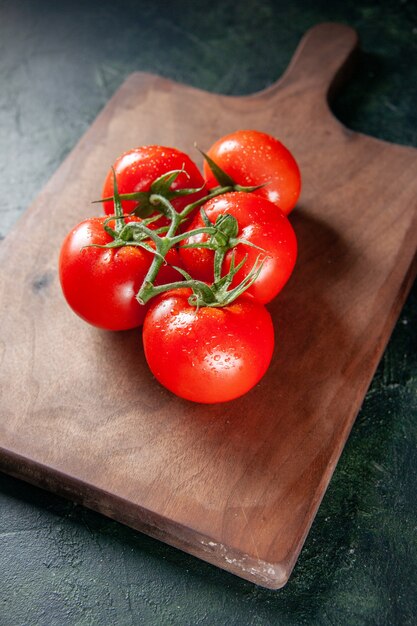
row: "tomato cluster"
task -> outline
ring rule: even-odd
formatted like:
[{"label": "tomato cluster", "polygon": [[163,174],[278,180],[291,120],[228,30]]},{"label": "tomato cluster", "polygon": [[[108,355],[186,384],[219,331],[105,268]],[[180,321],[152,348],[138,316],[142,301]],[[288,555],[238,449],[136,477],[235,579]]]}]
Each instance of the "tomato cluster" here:
[{"label": "tomato cluster", "polygon": [[145,146],[133,149],[119,157],[105,179],[102,195],[105,216],[87,218],[69,233],[62,244],[59,262],[59,273],[63,293],[70,307],[87,322],[108,330],[124,330],[141,326],[145,356],[151,371],[160,383],[182,398],[198,402],[213,403],[231,400],[244,394],[259,382],[270,364],[274,346],[274,330],[270,315],[265,307],[281,290],[291,275],[297,257],[297,241],[287,215],[296,204],[300,191],[300,173],[294,157],[278,140],[264,133],[253,131],[235,131],[220,139],[205,154],[204,177],[189,157],[177,149],[161,146]]}]

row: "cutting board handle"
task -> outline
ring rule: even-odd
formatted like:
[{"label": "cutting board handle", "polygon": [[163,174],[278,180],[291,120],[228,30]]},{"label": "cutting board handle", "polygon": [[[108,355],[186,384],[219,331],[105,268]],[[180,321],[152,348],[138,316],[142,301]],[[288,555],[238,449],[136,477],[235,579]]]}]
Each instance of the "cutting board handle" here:
[{"label": "cutting board handle", "polygon": [[308,106],[313,101],[321,100],[328,101],[341,83],[345,82],[350,73],[359,41],[356,31],[349,26],[337,23],[321,23],[308,30],[300,42],[286,71],[279,81],[269,89],[271,98],[276,93],[277,97],[282,97],[283,90],[297,92],[302,87],[300,97]]}]

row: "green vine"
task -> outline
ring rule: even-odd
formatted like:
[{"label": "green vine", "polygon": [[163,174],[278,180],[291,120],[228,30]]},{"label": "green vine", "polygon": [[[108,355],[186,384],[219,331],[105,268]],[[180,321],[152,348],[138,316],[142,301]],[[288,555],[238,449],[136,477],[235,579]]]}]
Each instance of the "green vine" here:
[{"label": "green vine", "polygon": [[[177,197],[191,195],[202,190],[189,188],[172,191],[172,185],[183,169],[170,171],[153,181],[149,192],[136,192],[119,195],[115,171],[113,169],[113,196],[100,200],[100,202],[113,200],[115,213],[104,221],[103,227],[112,239],[108,244],[98,247],[113,248],[125,246],[138,246],[153,254],[152,262],[136,297],[142,306],[159,294],[181,287],[191,288],[190,304],[197,307],[222,307],[230,304],[247,290],[258,277],[262,269],[263,263],[259,254],[250,272],[237,286],[232,287],[233,279],[247,261],[247,255],[236,265],[234,248],[241,243],[263,250],[238,236],[239,227],[236,218],[229,214],[220,215],[213,225],[202,207],[201,214],[204,226],[183,233],[179,232],[181,225],[194,210],[211,199],[228,192],[237,191],[252,192],[260,187],[243,187],[237,184],[203,153],[220,185],[205,196],[189,204],[180,212],[176,211],[171,201]],[[155,286],[155,281],[169,251],[177,246],[186,247],[205,247],[214,251],[214,282],[210,285],[195,279],[182,268],[174,267],[183,278],[173,283]],[[125,221],[129,215],[123,214],[122,200],[136,201],[137,205],[131,215],[140,216],[141,222]],[[192,244],[181,244],[184,240],[200,234],[208,234],[208,241]],[[233,249],[229,271],[222,277],[222,266],[226,253]],[[149,227],[163,215],[168,220],[169,225],[154,229]],[[109,225],[114,220],[114,229]]]}]

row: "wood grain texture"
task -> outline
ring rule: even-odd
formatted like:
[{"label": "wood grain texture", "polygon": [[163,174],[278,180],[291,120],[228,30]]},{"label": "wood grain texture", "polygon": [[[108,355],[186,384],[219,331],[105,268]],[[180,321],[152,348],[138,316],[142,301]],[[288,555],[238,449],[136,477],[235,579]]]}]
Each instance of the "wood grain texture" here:
[{"label": "wood grain texture", "polygon": [[[1,386],[0,469],[68,497],[259,584],[276,589],[284,584],[289,577],[415,273],[415,254],[417,239],[417,151],[376,140],[347,130],[331,115],[326,98],[347,72],[357,41],[354,31],[344,26],[326,23],[307,32],[282,80],[263,92],[241,98],[210,94],[151,75],[134,74],[124,83],[0,248],[0,290],[3,316],[0,331]],[[57,258],[61,240],[73,225],[93,212],[89,201],[98,198],[106,171],[117,155],[135,145],[161,143],[192,152],[194,140],[204,150],[218,137],[239,128],[254,128],[275,134],[294,152],[303,173],[303,191],[298,207],[290,216],[300,242],[298,267],[284,291],[270,307],[278,340],[271,368],[259,385],[243,398],[223,405],[202,406],[182,401],[158,385],[145,365],[139,332],[107,333],[87,326],[69,310],[61,295],[57,275]]]}]

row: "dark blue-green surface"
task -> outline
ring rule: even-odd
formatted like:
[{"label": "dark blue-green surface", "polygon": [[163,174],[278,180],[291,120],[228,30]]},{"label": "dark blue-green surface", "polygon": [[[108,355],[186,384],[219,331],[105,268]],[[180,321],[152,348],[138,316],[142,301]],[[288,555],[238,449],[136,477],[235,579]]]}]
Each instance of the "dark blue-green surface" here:
[{"label": "dark blue-green surface", "polygon": [[[417,441],[417,288],[413,288],[288,585],[281,591],[268,591],[255,586],[98,515],[0,474],[0,626],[169,625],[350,625],[414,625],[417,621],[416,481]],[[240,94],[258,90],[275,81],[285,68],[303,32],[318,21],[342,21],[358,29],[363,51],[357,73],[334,104],[335,113],[351,128],[395,142],[417,146],[417,2],[268,1],[222,2],[55,2],[0,0],[0,171],[2,186],[0,233],[3,237],[86,129],[113,92],[132,70],[147,70],[212,91]]]}]

